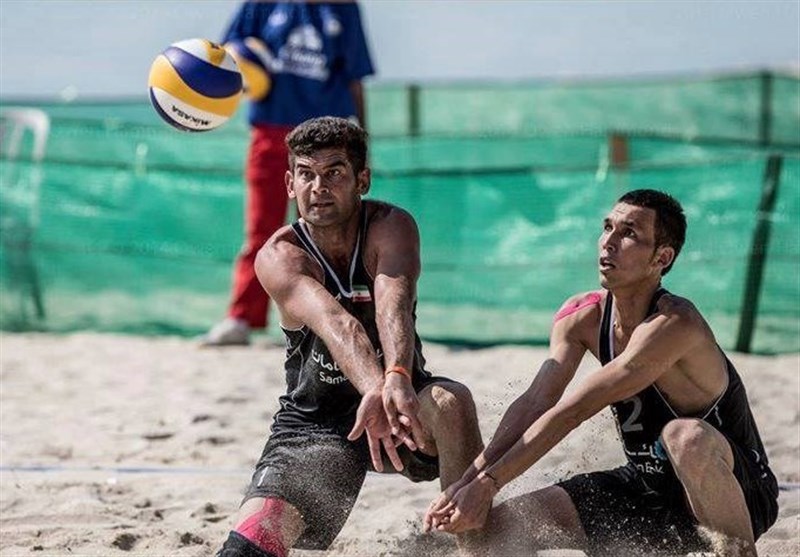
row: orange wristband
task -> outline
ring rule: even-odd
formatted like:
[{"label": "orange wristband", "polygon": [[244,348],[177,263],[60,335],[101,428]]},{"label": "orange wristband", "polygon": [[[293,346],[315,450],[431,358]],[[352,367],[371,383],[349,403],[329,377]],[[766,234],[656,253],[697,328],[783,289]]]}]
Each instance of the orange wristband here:
[{"label": "orange wristband", "polygon": [[408,369],[402,366],[396,365],[385,370],[385,376],[387,376],[391,373],[398,373],[404,376],[411,380],[411,374]]}]

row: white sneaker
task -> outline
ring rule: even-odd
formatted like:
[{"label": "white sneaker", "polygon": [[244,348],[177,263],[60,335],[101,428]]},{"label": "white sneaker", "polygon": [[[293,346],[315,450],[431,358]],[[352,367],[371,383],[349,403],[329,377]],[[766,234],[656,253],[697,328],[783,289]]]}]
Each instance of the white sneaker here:
[{"label": "white sneaker", "polygon": [[210,347],[244,345],[249,345],[250,341],[250,328],[246,321],[239,319],[231,318],[227,318],[212,327],[209,332],[203,335],[198,338],[199,345],[203,347]]}]

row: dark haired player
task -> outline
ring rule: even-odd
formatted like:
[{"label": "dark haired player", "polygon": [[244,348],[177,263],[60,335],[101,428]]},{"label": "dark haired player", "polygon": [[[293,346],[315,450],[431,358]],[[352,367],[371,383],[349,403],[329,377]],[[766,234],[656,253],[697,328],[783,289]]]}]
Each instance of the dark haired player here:
[{"label": "dark haired player", "polygon": [[366,164],[366,133],[357,125],[341,118],[325,117],[306,121],[287,135],[290,171],[286,173],[287,194],[296,201],[301,220],[276,232],[260,251],[255,266],[262,285],[277,304],[287,344],[286,372],[287,392],[283,397],[233,530],[219,553],[219,557],[285,557],[290,547],[326,549],[347,520],[368,470],[383,471],[384,460],[413,481],[439,479],[443,489],[458,478],[483,447],[471,394],[465,386],[427,372],[415,328],[416,284],[420,271],[418,230],[412,217],[396,206],[360,198],[370,189],[370,171]]},{"label": "dark haired player", "polygon": [[[425,517],[425,527],[456,533],[485,526],[484,541],[493,553],[502,555],[533,554],[537,549],[575,547],[597,554],[622,555],[647,554],[661,550],[677,553],[709,549],[709,537],[719,555],[756,555],[754,541],[774,523],[777,515],[777,488],[739,375],[719,347],[709,326],[692,303],[661,288],[661,279],[671,268],[684,243],[686,223],[681,205],[667,194],[652,190],[635,190],[622,196],[604,220],[598,247],[601,291],[580,294],[568,300],[555,316],[550,339],[550,354],[529,388],[507,410],[491,442],[460,479],[434,501]],[[612,407],[628,464],[617,469],[580,475],[511,500],[490,511],[493,498],[502,487],[528,469],[576,427],[608,405]],[[587,350],[604,365],[565,396],[565,390]]]}]

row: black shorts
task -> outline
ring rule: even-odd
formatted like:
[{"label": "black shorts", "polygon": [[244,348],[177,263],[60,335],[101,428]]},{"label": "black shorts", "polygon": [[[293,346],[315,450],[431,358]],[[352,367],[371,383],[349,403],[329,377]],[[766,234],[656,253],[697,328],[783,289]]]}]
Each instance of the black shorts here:
[{"label": "black shorts", "polygon": [[588,554],[594,556],[611,556],[644,554],[661,550],[677,554],[708,550],[707,546],[696,530],[696,522],[681,493],[676,491],[664,496],[652,491],[644,485],[633,466],[624,466],[616,469],[577,475],[557,484],[567,492],[575,506],[588,540]]},{"label": "black shorts", "polygon": [[[653,492],[645,484],[632,464],[612,470],[578,475],[557,484],[567,492],[576,508],[588,540],[590,555],[607,555],[638,554],[656,551],[679,553],[710,551],[708,544],[698,533],[696,520],[685,498],[683,488],[675,477],[672,488],[664,493]],[[757,540],[776,520],[778,511],[777,500],[778,491],[776,479],[769,469],[731,442],[734,459],[734,475],[742,488],[750,515],[754,535]]]},{"label": "black shorts", "polygon": [[779,492],[777,480],[767,464],[759,461],[758,453],[743,449],[729,441],[734,457],[734,468],[733,472],[743,491],[744,497],[749,511],[753,533],[756,540],[774,524],[778,515],[778,505],[777,500]]},{"label": "black shorts", "polygon": [[[355,443],[346,439],[347,431],[310,425],[306,427],[297,427],[271,435],[257,464],[243,502],[254,497],[275,497],[286,501],[301,513],[306,529],[293,547],[304,549],[327,549],[343,526],[356,500],[367,472],[373,470],[366,438],[363,434]],[[399,446],[398,452],[404,464],[402,475],[416,482],[435,480],[439,475],[439,459]],[[431,377],[418,387],[418,391],[432,383],[452,381],[443,377]],[[384,454],[385,470],[393,470]]]}]

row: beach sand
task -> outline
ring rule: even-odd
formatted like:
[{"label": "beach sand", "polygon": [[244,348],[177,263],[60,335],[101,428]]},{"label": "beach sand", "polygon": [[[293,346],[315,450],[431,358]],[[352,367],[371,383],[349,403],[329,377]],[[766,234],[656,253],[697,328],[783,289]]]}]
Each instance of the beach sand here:
[{"label": "beach sand", "polygon": [[[190,340],[94,334],[3,334],[0,339],[0,556],[60,555],[85,556],[133,555],[152,556],[211,556],[226,536],[284,388],[283,350],[262,339],[250,348],[198,349]],[[730,354],[744,380],[778,482],[793,488],[781,491],[779,520],[758,542],[759,554],[772,557],[800,555],[800,416],[800,355],[765,357]],[[437,482],[413,484],[398,475],[369,474],[351,516],[330,550],[323,552],[292,551],[292,557],[395,556],[451,555],[455,544],[448,534],[420,534],[421,514],[439,491]],[[474,392],[484,438],[488,440],[509,402],[527,386],[547,351],[541,348],[506,346],[478,350],[458,349],[429,344],[425,351],[431,371],[465,382]],[[578,428],[533,468],[502,491],[500,500],[546,485],[571,474],[619,465],[624,457],[608,410]],[[587,357],[578,377],[598,367]],[[573,551],[549,551],[541,555],[583,555]]]}]

